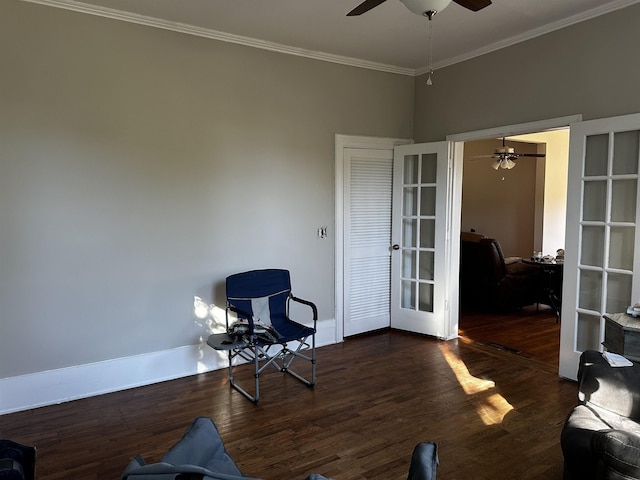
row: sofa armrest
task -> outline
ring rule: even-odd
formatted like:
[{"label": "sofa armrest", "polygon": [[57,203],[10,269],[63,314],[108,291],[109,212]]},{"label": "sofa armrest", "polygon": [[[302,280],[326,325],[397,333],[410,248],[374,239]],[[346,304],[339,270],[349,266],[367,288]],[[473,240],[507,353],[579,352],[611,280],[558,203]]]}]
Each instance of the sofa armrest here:
[{"label": "sofa armrest", "polygon": [[504,261],[505,263],[505,265],[511,265],[517,263],[521,261],[521,257],[513,256],[509,257],[505,257]]},{"label": "sofa armrest", "polygon": [[585,351],[581,357],[578,381],[579,381],[579,399],[588,404],[605,409],[622,416],[636,420],[640,419],[640,365],[635,364],[629,367],[611,367],[598,351]]},{"label": "sofa armrest", "polygon": [[127,467],[122,475],[120,480],[168,480],[180,478],[188,479],[227,480],[252,480],[243,475],[226,450],[216,427],[212,420],[206,417],[197,417],[184,434],[181,440],[172,447],[162,458],[160,462],[146,465],[140,456],[135,457]]},{"label": "sofa armrest", "polygon": [[598,472],[597,478],[617,479],[640,478],[640,436],[631,432],[619,430],[607,430],[603,431],[594,432],[592,439],[592,450],[598,454],[599,460],[597,468]]}]

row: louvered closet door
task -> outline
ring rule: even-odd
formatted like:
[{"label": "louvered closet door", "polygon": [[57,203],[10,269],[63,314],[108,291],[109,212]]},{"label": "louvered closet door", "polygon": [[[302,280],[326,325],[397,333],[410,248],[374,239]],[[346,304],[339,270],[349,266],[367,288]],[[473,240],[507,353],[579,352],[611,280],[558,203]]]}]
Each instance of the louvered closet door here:
[{"label": "louvered closet door", "polygon": [[344,159],[345,211],[345,225],[344,298],[344,335],[349,336],[390,326],[390,263],[393,156],[393,150],[345,149]]}]

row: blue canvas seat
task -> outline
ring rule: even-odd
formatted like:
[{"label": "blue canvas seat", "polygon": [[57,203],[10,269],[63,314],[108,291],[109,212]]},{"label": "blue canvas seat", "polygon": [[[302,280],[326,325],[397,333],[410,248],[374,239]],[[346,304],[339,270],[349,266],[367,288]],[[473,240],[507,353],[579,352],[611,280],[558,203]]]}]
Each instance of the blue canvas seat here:
[{"label": "blue canvas seat", "polygon": [[[229,276],[226,280],[226,294],[227,298],[226,315],[226,332],[209,336],[207,343],[214,349],[228,352],[230,385],[247,398],[257,404],[259,400],[260,389],[259,382],[261,372],[270,365],[279,371],[288,373],[310,387],[315,386],[316,376],[315,339],[317,316],[317,309],[315,303],[292,296],[289,270],[266,269],[244,272]],[[255,393],[251,394],[247,390],[236,383],[233,374],[234,361],[237,357],[253,364],[255,371]],[[294,321],[289,316],[289,308],[292,301],[310,308],[310,326]],[[292,362],[297,359],[310,362],[310,373],[307,378],[291,369]]]}]

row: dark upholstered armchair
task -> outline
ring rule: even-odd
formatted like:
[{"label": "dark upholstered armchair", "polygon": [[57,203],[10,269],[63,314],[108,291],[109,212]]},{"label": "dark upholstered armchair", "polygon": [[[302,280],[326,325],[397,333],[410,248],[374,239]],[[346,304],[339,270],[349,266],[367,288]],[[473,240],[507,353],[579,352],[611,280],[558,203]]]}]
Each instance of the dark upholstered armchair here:
[{"label": "dark upholstered armchair", "polygon": [[505,259],[500,244],[496,239],[488,238],[478,234],[470,234],[465,231],[461,237],[460,266],[460,285],[461,305],[465,307],[495,310],[503,309],[518,308],[536,303],[540,297],[540,292],[542,285],[542,271],[538,266],[525,264],[519,257],[510,257]]},{"label": "dark upholstered armchair", "polygon": [[562,431],[560,440],[564,458],[564,480],[623,480],[640,479],[640,364],[626,367],[611,367],[599,351],[587,350],[581,354],[578,371],[579,403],[571,412],[567,418]]}]

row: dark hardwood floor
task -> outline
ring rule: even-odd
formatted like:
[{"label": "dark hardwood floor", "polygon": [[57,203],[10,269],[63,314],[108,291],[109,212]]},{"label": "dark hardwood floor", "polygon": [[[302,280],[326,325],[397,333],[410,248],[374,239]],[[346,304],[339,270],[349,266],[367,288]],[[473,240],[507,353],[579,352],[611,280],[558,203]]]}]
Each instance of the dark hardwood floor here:
[{"label": "dark hardwood floor", "polygon": [[463,309],[460,316],[459,333],[462,337],[496,348],[500,348],[543,363],[552,367],[557,371],[558,367],[560,334],[560,324],[556,319],[555,313],[550,307],[542,305],[538,307],[532,305],[519,310],[489,314],[481,311],[471,311]]},{"label": "dark hardwood floor", "polygon": [[[481,336],[493,329],[500,331],[516,320],[504,318],[497,322],[479,317],[463,317],[463,337],[448,342],[396,331],[381,331],[318,349],[318,384],[311,390],[292,378],[273,371],[262,377],[261,405],[255,406],[228,387],[224,370],[62,404],[0,416],[0,437],[37,447],[37,480],[72,479],[117,479],[131,458],[139,453],[148,461],[158,461],[163,453],[177,441],[195,416],[208,416],[215,420],[228,451],[245,474],[270,480],[301,479],[313,471],[338,480],[361,479],[398,480],[406,478],[411,452],[416,443],[429,440],[438,443],[440,462],[438,479],[562,479],[562,459],[558,438],[564,419],[576,401],[577,385],[559,378],[533,341],[502,339],[491,334],[492,342],[483,342]],[[541,315],[528,320],[527,327],[532,338],[548,322]],[[237,379],[251,381],[250,368],[238,367]],[[507,345],[526,354],[487,345],[491,343]]]}]

